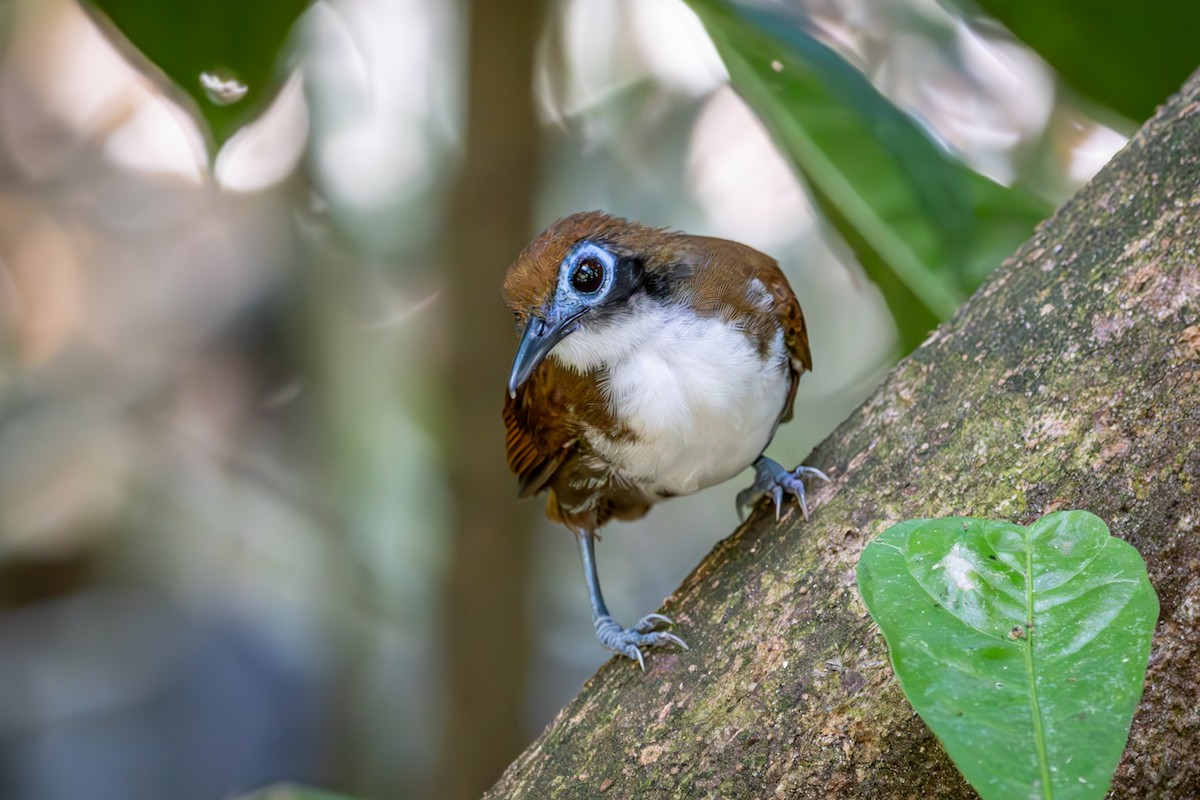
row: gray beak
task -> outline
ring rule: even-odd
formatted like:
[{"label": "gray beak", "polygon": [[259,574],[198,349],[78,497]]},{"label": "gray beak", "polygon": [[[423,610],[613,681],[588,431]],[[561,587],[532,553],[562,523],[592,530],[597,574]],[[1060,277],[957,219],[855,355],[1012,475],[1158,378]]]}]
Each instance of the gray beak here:
[{"label": "gray beak", "polygon": [[515,398],[516,391],[530,376],[536,368],[552,350],[556,344],[576,329],[575,322],[584,310],[580,310],[557,319],[531,316],[523,332],[513,363],[508,384],[509,396]]}]

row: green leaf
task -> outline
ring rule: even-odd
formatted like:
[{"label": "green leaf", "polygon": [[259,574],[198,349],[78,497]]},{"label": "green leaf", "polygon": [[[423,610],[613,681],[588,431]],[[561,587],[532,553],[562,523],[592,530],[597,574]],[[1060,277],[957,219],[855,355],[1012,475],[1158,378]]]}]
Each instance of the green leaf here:
[{"label": "green leaf", "polygon": [[1131,545],[1110,536],[1102,520],[1082,510],[1050,514],[1028,528],[1005,522],[963,518],[906,521],[893,526],[868,545],[858,565],[858,584],[866,605],[886,639],[902,691],[982,798],[1100,798],[1105,795],[1126,740],[1131,719],[1140,697],[1159,605],[1141,558]]},{"label": "green leaf", "polygon": [[328,792],[321,790],[284,783],[270,786],[236,798],[233,800],[355,800],[347,796]]},{"label": "green leaf", "polygon": [[852,248],[871,279],[879,285],[895,318],[905,352],[917,346],[936,323],[949,317],[986,274],[1031,234],[1035,224],[1049,214],[1050,208],[1026,193],[1003,187],[977,174],[947,154],[914,121],[883,97],[857,69],[788,19],[772,12],[735,6],[716,0],[687,0],[708,31],[729,71],[733,86],[764,123],[778,147],[806,182],[825,218]]},{"label": "green leaf", "polygon": [[[289,34],[297,18],[308,7],[311,0],[88,0],[84,3],[101,12],[101,27],[127,54],[131,46],[145,58],[132,57],[133,62],[147,60],[191,100],[187,104],[202,122],[207,124],[211,154],[216,152],[237,130],[257,117],[276,96],[285,77],[281,58]],[[204,88],[201,75],[230,79],[246,88],[238,100],[236,91],[229,91],[224,98]]]},{"label": "green leaf", "polygon": [[1067,84],[1085,96],[1138,122],[1148,119],[1156,107],[1174,93],[1200,63],[1200,3],[1195,0],[1165,0],[1142,4],[1118,0],[978,0],[978,4],[1054,67]]}]

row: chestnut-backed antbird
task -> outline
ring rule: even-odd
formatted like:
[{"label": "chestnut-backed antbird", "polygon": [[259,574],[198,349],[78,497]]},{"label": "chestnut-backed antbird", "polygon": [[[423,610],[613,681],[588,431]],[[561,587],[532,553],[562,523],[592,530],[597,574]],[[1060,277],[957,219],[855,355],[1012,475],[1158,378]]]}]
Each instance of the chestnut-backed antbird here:
[{"label": "chestnut-backed antbird", "polygon": [[785,491],[796,496],[807,518],[804,477],[828,478],[818,469],[802,466],[790,471],[762,454],[781,422],[790,419],[799,377],[812,366],[802,308],[774,259],[736,242],[654,228],[598,212],[575,213],[556,222],[523,249],[504,280],[504,298],[516,317],[520,340],[510,374],[505,411],[508,465],[519,479],[521,497],[548,492],[547,516],[575,533],[581,554],[597,639],[607,649],[644,663],[641,648],[671,643],[687,649],[682,638],[657,628],[674,623],[662,614],[649,614],[628,629],[614,622],[602,597],[594,555],[594,532],[612,518],[627,520],[643,517],[654,503],[724,482],[753,464],[754,484],[737,496],[739,510],[763,493],[772,496],[778,516]]}]

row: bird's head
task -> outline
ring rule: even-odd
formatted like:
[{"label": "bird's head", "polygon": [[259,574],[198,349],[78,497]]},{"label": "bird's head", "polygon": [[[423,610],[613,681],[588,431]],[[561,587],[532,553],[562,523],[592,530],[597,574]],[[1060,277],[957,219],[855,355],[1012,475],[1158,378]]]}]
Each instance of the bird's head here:
[{"label": "bird's head", "polygon": [[511,370],[508,391],[512,396],[560,341],[581,329],[604,325],[627,308],[630,298],[645,287],[648,276],[660,271],[656,266],[671,261],[666,256],[683,236],[595,211],[574,214],[557,221],[523,249],[508,271],[503,286],[504,299],[514,313],[521,338]]}]

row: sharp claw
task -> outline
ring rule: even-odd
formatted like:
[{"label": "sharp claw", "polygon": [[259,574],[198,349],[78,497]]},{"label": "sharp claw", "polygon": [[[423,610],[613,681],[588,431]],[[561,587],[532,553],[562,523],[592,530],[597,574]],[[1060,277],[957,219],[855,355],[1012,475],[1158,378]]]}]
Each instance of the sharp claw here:
[{"label": "sharp claw", "polygon": [[808,521],[809,513],[804,482],[806,478],[818,478],[827,483],[831,482],[829,476],[818,468],[801,465],[792,470],[787,470],[769,458],[762,457],[754,463],[756,474],[754,483],[737,496],[739,516],[743,518],[743,509],[751,506],[753,501],[763,494],[769,495],[774,503],[776,521],[781,520],[785,492],[796,497],[804,519]]},{"label": "sharp claw", "polygon": [[643,655],[640,649],[636,646],[631,644],[626,647],[625,651],[625,655],[637,661],[643,673],[646,671]]},{"label": "sharp claw", "polygon": [[735,501],[736,509],[741,523],[746,520],[746,513],[753,503],[754,493],[752,488],[739,492]]},{"label": "sharp claw", "polygon": [[673,643],[685,650],[690,650],[690,648],[680,637],[668,632],[662,632],[658,635],[663,639],[664,639]]}]

